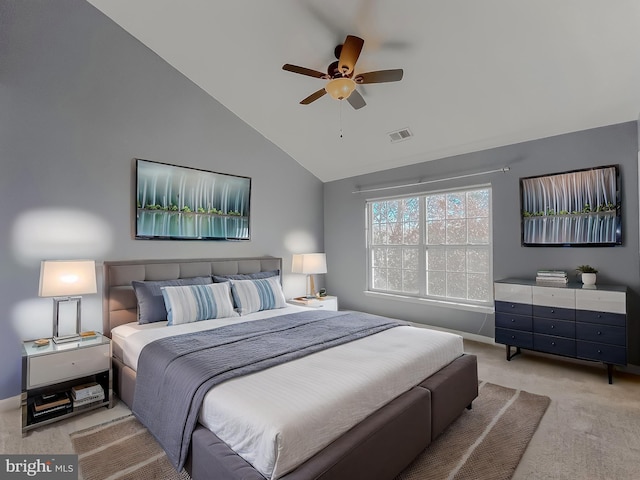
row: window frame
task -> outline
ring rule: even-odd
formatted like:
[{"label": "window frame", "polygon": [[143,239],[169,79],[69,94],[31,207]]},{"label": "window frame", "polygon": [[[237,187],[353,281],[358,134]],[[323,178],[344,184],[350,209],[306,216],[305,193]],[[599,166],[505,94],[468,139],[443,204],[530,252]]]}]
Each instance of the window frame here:
[{"label": "window frame", "polygon": [[[471,246],[478,245],[487,249],[489,267],[487,272],[488,278],[488,286],[491,290],[493,283],[493,219],[492,210],[493,194],[491,184],[482,184],[461,187],[418,192],[407,194],[370,198],[365,200],[365,223],[366,287],[364,293],[368,296],[391,298],[412,303],[429,304],[458,308],[465,310],[493,312],[493,297],[491,293],[486,300],[474,300],[452,297],[427,295],[427,272],[426,257],[429,246],[426,242],[426,198],[435,195],[457,193],[465,193],[480,190],[487,190],[489,194],[488,205],[489,238],[487,244],[476,244],[470,243],[458,244],[466,248]],[[419,198],[419,240],[415,247],[419,249],[418,266],[418,293],[414,294],[407,292],[373,288],[373,234],[372,203],[406,199],[415,197]],[[435,248],[455,247],[456,243],[449,245],[445,243]],[[402,251],[403,245],[396,245]],[[468,271],[465,267],[465,275],[468,275]]]}]

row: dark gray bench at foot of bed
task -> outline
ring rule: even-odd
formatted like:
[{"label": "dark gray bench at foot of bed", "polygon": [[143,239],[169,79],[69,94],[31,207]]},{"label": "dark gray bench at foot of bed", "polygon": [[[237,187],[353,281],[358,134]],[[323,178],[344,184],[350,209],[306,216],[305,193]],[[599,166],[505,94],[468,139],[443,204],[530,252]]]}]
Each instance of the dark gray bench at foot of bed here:
[{"label": "dark gray bench at foot of bed", "polygon": [[[409,391],[400,396],[353,428],[292,472],[284,476],[281,480],[351,480],[359,478],[370,480],[391,480],[399,473],[453,421],[469,406],[478,395],[477,358],[473,355],[463,355]],[[263,476],[215,435],[200,424],[193,433],[187,468],[194,480],[264,480]]]}]

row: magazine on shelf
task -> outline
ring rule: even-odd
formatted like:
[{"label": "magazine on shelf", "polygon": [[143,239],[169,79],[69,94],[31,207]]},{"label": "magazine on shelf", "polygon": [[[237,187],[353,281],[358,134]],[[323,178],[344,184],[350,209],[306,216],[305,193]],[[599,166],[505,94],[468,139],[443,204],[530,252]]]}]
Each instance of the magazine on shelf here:
[{"label": "magazine on shelf", "polygon": [[32,414],[34,419],[38,419],[45,418],[48,416],[52,416],[52,417],[71,412],[72,410],[72,405],[70,401],[69,403],[57,405],[56,406],[47,408],[43,410],[35,410],[35,403],[32,407]]},{"label": "magazine on shelf", "polygon": [[35,412],[37,412],[49,410],[55,407],[67,405],[71,403],[71,401],[67,392],[63,391],[54,393],[42,394],[38,396],[34,399],[33,407]]}]

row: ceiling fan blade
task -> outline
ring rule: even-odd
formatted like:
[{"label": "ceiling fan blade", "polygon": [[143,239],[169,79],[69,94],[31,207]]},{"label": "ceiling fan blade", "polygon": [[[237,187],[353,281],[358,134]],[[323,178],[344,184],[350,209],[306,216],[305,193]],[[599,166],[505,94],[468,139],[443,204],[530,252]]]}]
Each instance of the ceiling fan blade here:
[{"label": "ceiling fan blade", "polygon": [[353,71],[364,44],[364,40],[356,36],[348,35],[343,45],[342,46],[339,61],[339,70],[346,76],[350,75]]},{"label": "ceiling fan blade", "polygon": [[307,105],[311,103],[325,95],[327,93],[325,89],[323,88],[319,90],[310,95],[301,101],[300,104]]},{"label": "ceiling fan blade", "polygon": [[364,73],[358,74],[354,77],[354,81],[359,84],[383,83],[390,82],[400,81],[403,77],[403,69],[395,69],[393,70],[383,70]]},{"label": "ceiling fan blade", "polygon": [[361,95],[357,90],[354,90],[348,98],[347,96],[347,100],[354,109],[359,109],[367,105],[364,99]]},{"label": "ceiling fan blade", "polygon": [[317,78],[327,77],[327,74],[314,70],[307,68],[289,64],[285,64],[282,68],[287,71]]}]

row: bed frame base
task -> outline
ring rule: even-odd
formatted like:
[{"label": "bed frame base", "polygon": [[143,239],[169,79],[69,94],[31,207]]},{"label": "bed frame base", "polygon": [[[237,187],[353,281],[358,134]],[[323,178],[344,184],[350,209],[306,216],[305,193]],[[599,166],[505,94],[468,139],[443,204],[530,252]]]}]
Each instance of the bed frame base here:
[{"label": "bed frame base", "polygon": [[[283,476],[281,480],[352,480],[356,478],[365,478],[369,480],[389,480],[394,478],[406,467],[471,404],[478,394],[477,359],[474,355],[464,355],[411,390],[400,396],[353,428],[292,472]],[[194,480],[226,479],[231,480],[264,480],[263,476],[215,435],[200,424],[194,431],[187,469]]]},{"label": "bed frame base", "polygon": [[[292,472],[283,476],[281,480],[351,480],[355,478],[365,478],[373,480],[391,480],[406,467],[466,409],[471,409],[472,402],[478,395],[477,357],[473,355],[463,355],[409,391],[394,400],[364,420]],[[200,424],[194,431],[186,468],[193,480],[265,480],[262,475],[214,434]],[[135,372],[114,358],[114,384],[121,400],[128,405],[132,404],[135,382]]]}]

